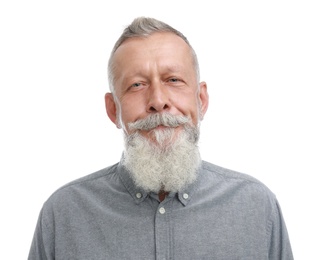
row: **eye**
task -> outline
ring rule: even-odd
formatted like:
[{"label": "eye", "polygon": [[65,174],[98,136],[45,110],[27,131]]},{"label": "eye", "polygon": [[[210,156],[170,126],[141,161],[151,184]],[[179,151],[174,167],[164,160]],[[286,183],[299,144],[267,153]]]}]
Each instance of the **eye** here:
[{"label": "eye", "polygon": [[177,78],[170,78],[169,81],[172,82],[178,82],[181,81]]},{"label": "eye", "polygon": [[184,80],[182,78],[176,77],[171,77],[167,79],[166,83],[170,85],[175,87],[179,87],[184,85]]},{"label": "eye", "polygon": [[130,85],[129,86],[127,89],[127,91],[134,91],[132,92],[141,90],[146,86],[146,82],[142,82],[142,81],[140,82],[135,82]]},{"label": "eye", "polygon": [[136,82],[138,83],[133,83],[130,87],[134,88],[139,87],[142,85],[140,82]]}]

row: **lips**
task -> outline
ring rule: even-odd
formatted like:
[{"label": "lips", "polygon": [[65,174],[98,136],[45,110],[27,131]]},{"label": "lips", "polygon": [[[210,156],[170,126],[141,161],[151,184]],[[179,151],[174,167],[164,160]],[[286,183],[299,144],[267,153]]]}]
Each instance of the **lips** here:
[{"label": "lips", "polygon": [[153,130],[163,130],[171,127],[163,125],[159,125],[155,127],[154,126]]}]

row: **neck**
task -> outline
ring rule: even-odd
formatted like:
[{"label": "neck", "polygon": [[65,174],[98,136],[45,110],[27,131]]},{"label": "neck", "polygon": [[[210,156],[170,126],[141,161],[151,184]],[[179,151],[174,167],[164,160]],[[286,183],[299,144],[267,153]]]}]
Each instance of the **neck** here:
[{"label": "neck", "polygon": [[160,190],[158,194],[158,196],[161,203],[167,196],[168,196],[169,192],[165,192],[164,190]]}]

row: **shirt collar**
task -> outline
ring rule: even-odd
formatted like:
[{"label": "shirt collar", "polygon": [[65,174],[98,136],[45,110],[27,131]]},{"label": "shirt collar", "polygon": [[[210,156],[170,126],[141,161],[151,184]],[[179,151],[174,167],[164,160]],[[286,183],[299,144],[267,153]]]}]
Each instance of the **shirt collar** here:
[{"label": "shirt collar", "polygon": [[134,200],[136,204],[139,204],[144,201],[147,196],[148,196],[148,192],[147,192],[141,188],[137,187],[131,177],[129,172],[124,166],[122,163],[122,160],[121,160],[118,165],[117,171],[120,178],[123,184]]},{"label": "shirt collar", "polygon": [[[141,188],[136,186],[133,180],[130,175],[129,171],[123,165],[121,160],[118,165],[117,171],[120,178],[123,184],[134,200],[136,204],[140,204],[141,203],[149,196],[149,192],[148,192]],[[181,191],[176,194],[176,196],[183,205],[184,206],[185,206],[189,203],[197,189],[199,187],[201,171],[201,165],[198,170],[197,178],[193,183],[189,185]],[[175,196],[175,194],[169,194],[168,198],[169,196]]]},{"label": "shirt collar", "polygon": [[201,176],[202,170],[201,171],[202,166],[202,162],[197,170],[197,177],[195,181],[186,187],[181,191],[177,193],[178,198],[181,203],[185,206],[189,203],[195,194],[197,190],[201,184],[200,184],[202,180]]}]

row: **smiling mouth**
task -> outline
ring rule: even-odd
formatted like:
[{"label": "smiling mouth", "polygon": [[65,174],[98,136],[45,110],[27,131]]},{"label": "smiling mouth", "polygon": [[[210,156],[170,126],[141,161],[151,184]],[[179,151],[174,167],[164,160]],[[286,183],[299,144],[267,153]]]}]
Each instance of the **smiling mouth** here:
[{"label": "smiling mouth", "polygon": [[164,129],[169,128],[169,126],[159,125],[154,128],[155,129]]},{"label": "smiling mouth", "polygon": [[168,126],[160,124],[160,125],[157,126],[150,130],[156,130],[156,129],[160,130],[169,129],[174,129],[178,127],[179,126],[172,127],[174,126]]}]

